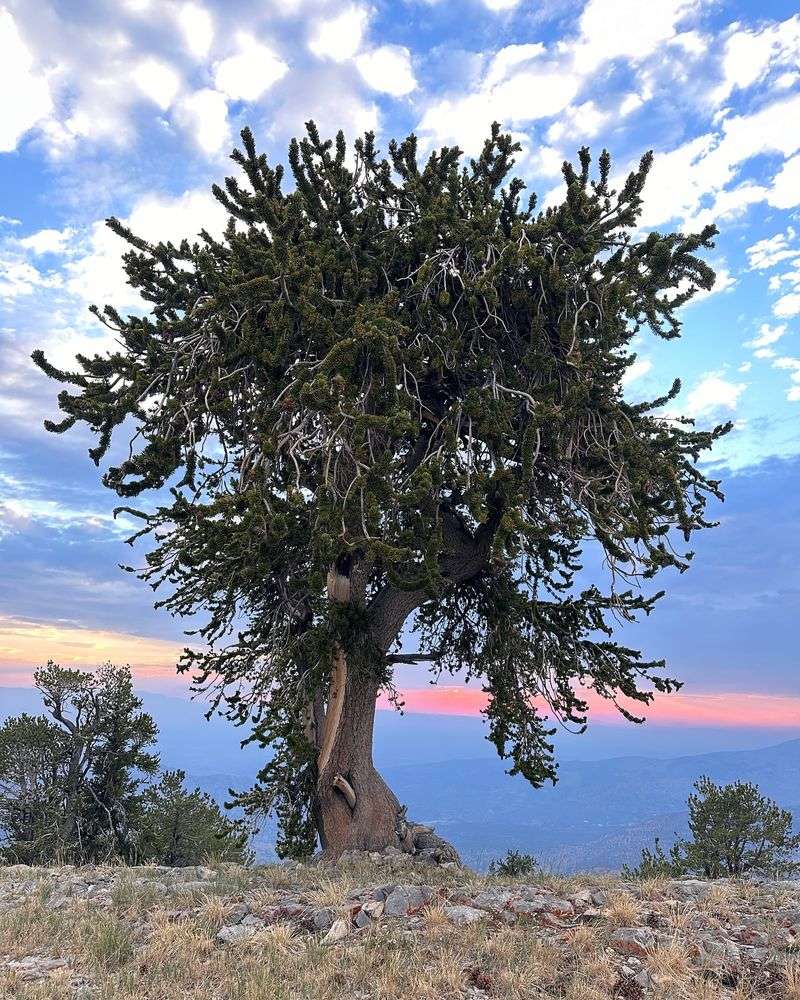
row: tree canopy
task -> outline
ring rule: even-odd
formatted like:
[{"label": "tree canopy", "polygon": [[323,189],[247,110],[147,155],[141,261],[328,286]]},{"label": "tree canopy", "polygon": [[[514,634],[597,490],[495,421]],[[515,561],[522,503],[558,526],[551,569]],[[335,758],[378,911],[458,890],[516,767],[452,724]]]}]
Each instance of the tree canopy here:
[{"label": "tree canopy", "polygon": [[[67,387],[58,395],[63,421],[45,425],[57,433],[84,422],[98,437],[89,455],[99,465],[119,433],[131,444],[102,476],[152,541],[144,567],[128,567],[164,594],[158,603],[177,616],[206,616],[180,663],[234,720],[253,724],[253,736],[274,751],[249,802],[278,810],[289,844],[313,841],[321,776],[336,761],[339,791],[353,811],[357,790],[344,772],[355,750],[330,755],[342,731],[359,729],[341,706],[364,700],[357,712],[370,723],[378,689],[390,690],[401,628],[411,614],[432,669],[478,679],[488,694],[489,733],[501,756],[535,785],[555,776],[550,725],[541,709],[580,727],[587,721],[586,689],[616,702],[623,713],[677,687],[662,665],[613,640],[614,625],[650,612],[659,595],[639,585],[669,567],[683,572],[692,556],[686,543],[707,524],[705,504],[720,488],[696,463],[727,427],[702,430],[662,410],[679,395],[679,381],[661,399],[630,403],[622,390],[636,335],[679,336],[681,306],[714,282],[714,272],[698,254],[713,246],[714,226],[693,234],[637,231],[651,153],[616,187],[605,150],[593,172],[588,149],[564,167],[564,199],[542,212],[511,172],[519,146],[496,125],[475,160],[448,146],[420,160],[416,136],[390,143],[385,158],[368,132],[348,151],[343,135],[324,141],[310,122],[305,137],[289,146],[292,190],[284,191],[284,167],[270,165],[246,128],[232,159],[245,175],[213,190],[230,215],[224,236],[150,244],[113,217],[108,225],[130,246],[124,258],[128,280],[150,307],[148,314],[121,316],[110,304],[94,312],[113,333],[114,346],[61,372],[36,351],[35,363]],[[607,586],[580,581],[587,546],[599,549],[608,572]],[[134,506],[131,499],[154,490],[154,504]]]}]

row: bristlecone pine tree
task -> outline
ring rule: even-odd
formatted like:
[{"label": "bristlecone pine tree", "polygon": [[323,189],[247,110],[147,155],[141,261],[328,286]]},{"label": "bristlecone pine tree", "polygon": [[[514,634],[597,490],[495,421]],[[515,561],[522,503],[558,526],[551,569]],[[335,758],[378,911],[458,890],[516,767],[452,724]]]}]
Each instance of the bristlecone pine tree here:
[{"label": "bristlecone pine tree", "polygon": [[[657,412],[679,392],[678,382],[663,399],[632,405],[623,397],[622,378],[634,360],[630,340],[644,328],[665,339],[679,336],[678,309],[715,277],[696,252],[712,246],[713,226],[696,235],[635,232],[651,155],[614,191],[606,151],[593,180],[588,150],[580,150],[578,167],[564,164],[565,201],[541,213],[510,172],[518,146],[495,125],[478,159],[464,161],[458,148],[444,148],[419,163],[415,136],[391,145],[382,159],[370,132],[356,142],[349,162],[343,135],[324,142],[311,122],[306,137],[289,145],[294,190],[283,192],[284,171],[257,152],[249,129],[233,159],[247,177],[213,189],[231,216],[222,240],[203,231],[196,242],[149,244],[112,217],[107,224],[131,246],[124,258],[129,281],[152,306],[150,315],[122,317],[112,306],[93,310],[114,334],[110,353],[78,358],[79,371],[62,373],[36,351],[34,360],[47,374],[73,387],[58,396],[64,420],[45,426],[59,433],[83,421],[99,436],[89,455],[99,465],[118,431],[131,441],[102,479],[124,499],[159,490],[149,508],[123,507],[154,541],[140,576],[167,593],[159,603],[177,615],[207,614],[196,644],[179,663],[234,721],[252,723],[252,737],[273,750],[255,788],[239,801],[278,814],[284,854],[310,849],[316,833],[328,854],[400,843],[403,811],[371,761],[374,713],[381,688],[392,694],[392,666],[414,659],[482,682],[490,736],[502,757],[535,786],[555,777],[551,732],[540,706],[580,727],[587,717],[584,691],[641,704],[677,686],[655,662],[612,640],[612,625],[650,611],[658,595],[647,596],[636,584],[669,566],[683,571],[690,557],[675,540],[707,525],[705,504],[720,488],[696,467],[697,458],[726,428],[703,431]],[[601,552],[610,571],[607,588],[577,582],[585,547]],[[421,649],[417,657],[398,654],[400,631],[413,614]]]}]

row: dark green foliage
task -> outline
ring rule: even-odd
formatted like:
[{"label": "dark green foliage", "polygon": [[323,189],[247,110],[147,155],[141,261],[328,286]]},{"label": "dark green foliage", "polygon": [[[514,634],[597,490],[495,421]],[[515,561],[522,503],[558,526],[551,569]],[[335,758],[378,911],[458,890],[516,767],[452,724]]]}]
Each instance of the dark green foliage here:
[{"label": "dark green foliage", "polygon": [[34,674],[35,684],[42,695],[45,708],[61,733],[66,758],[63,784],[59,850],[75,860],[94,861],[113,856],[130,860],[136,851],[132,834],[139,804],[138,791],[145,777],[157,772],[159,758],[149,751],[157,739],[157,729],[151,716],[142,711],[142,702],[134,693],[129,669],[107,664],[95,673],[63,668],[52,662]]},{"label": "dark green foliage", "polygon": [[252,861],[252,855],[248,848],[249,833],[238,824],[224,816],[216,802],[207,794],[197,789],[189,792],[185,787],[185,772],[179,770],[164,772],[157,783],[147,788],[142,799],[143,812],[140,827],[138,854],[140,861],[180,867],[200,864],[209,860],[246,864]]},{"label": "dark green foliage", "polygon": [[642,849],[640,861],[637,866],[631,867],[624,865],[621,870],[622,878],[630,880],[643,880],[662,877],[673,878],[681,877],[685,872],[681,863],[679,846],[672,847],[669,857],[666,855],[657,837],[652,851],[646,847]]},{"label": "dark green foliage", "polygon": [[0,861],[35,865],[45,863],[54,858],[60,847],[61,790],[64,786],[68,756],[62,731],[43,716],[34,717],[24,714],[18,717],[7,719],[0,728]]},{"label": "dark green foliage", "polygon": [[534,874],[538,867],[536,860],[532,855],[514,850],[508,850],[505,856],[501,859],[496,859],[490,862],[487,870],[489,875],[500,877],[521,877]]},{"label": "dark green foliage", "polygon": [[151,750],[159,734],[155,723],[133,691],[130,669],[106,664],[95,673],[63,668],[51,661],[34,676],[49,717],[24,715],[8,719],[0,728],[0,858],[1,862],[34,864],[97,863],[114,859],[130,863],[151,860],[166,864],[194,864],[209,857],[246,863],[250,859],[247,830],[239,823],[226,819],[211,798],[198,790],[188,792],[183,786],[184,772],[166,772],[157,785],[145,786],[145,780],[158,772],[159,759]]},{"label": "dark green foliage", "polygon": [[703,777],[694,785],[696,792],[689,797],[689,826],[692,838],[680,845],[683,867],[688,873],[707,878],[727,877],[755,873],[773,876],[786,875],[799,869],[800,834],[792,834],[793,819],[792,814],[761,794],[757,785],[740,781],[719,787],[707,777]]},{"label": "dark green foliage", "polygon": [[[662,664],[612,640],[613,626],[650,613],[657,598],[638,585],[666,568],[687,569],[691,533],[706,526],[705,503],[720,487],[697,468],[697,459],[728,427],[698,432],[689,420],[666,420],[659,410],[679,393],[678,381],[664,398],[632,405],[623,396],[622,377],[635,360],[631,339],[644,330],[669,340],[680,333],[679,307],[714,282],[713,271],[696,254],[713,246],[714,227],[697,234],[635,234],[651,155],[615,190],[609,185],[610,157],[603,151],[593,177],[586,148],[577,167],[564,164],[564,201],[543,213],[520,201],[524,183],[510,176],[518,146],[495,125],[478,159],[464,162],[458,148],[442,148],[420,164],[414,135],[379,155],[371,132],[356,141],[351,169],[343,136],[324,142],[311,122],[288,152],[294,190],[283,192],[283,167],[271,167],[246,128],[233,159],[245,174],[213,189],[231,217],[224,237],[150,245],[112,218],[108,225],[131,246],[124,259],[129,281],[152,307],[149,316],[121,316],[110,306],[95,311],[118,345],[108,354],[79,358],[76,372],[59,372],[37,351],[35,363],[61,383],[59,433],[82,421],[98,435],[90,457],[100,464],[117,429],[136,428],[125,459],[103,471],[103,483],[126,500],[156,489],[154,506],[122,507],[154,542],[138,575],[165,594],[158,603],[180,617],[206,613],[196,650],[186,650],[180,666],[213,692],[215,704],[276,753],[247,802],[254,809],[278,809],[287,843],[303,851],[313,837],[314,755],[303,733],[309,705],[325,698],[334,641],[388,687],[391,682],[391,651],[406,617],[413,612],[436,669],[480,678],[488,695],[489,733],[501,756],[536,786],[555,777],[550,726],[533,699],[566,724],[584,727],[588,709],[580,690],[593,689],[635,719],[620,699],[643,707],[678,684],[662,674]],[[585,547],[595,547],[611,571],[608,587],[576,584]],[[346,609],[327,600],[326,573],[346,562],[355,597]]]},{"label": "dark green foliage", "polygon": [[791,813],[760,793],[757,785],[740,781],[719,787],[709,777],[702,777],[694,784],[695,792],[688,799],[690,839],[677,841],[667,858],[657,840],[654,853],[644,848],[640,865],[636,868],[622,870],[626,877],[641,878],[663,875],[677,877],[690,876],[713,879],[754,874],[773,877],[787,877],[800,871],[800,833],[792,834],[793,818]]}]

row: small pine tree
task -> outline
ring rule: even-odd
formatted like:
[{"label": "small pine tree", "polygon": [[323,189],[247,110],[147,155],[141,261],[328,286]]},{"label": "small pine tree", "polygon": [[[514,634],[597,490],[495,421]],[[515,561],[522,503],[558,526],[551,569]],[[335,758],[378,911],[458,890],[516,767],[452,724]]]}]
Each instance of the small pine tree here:
[{"label": "small pine tree", "polygon": [[0,728],[0,862],[31,864],[43,864],[52,860],[59,846],[61,791],[66,773],[67,757],[65,741],[57,726],[44,717],[24,715],[6,720]]},{"label": "small pine tree", "polygon": [[241,824],[224,816],[212,797],[198,789],[188,791],[184,785],[186,774],[181,770],[164,772],[158,783],[148,787],[143,796],[143,814],[140,832],[139,859],[171,866],[187,866],[201,863],[211,858],[221,861],[245,864],[252,862],[252,853],[248,847],[249,833]]},{"label": "small pine tree", "polygon": [[659,876],[680,877],[687,875],[710,879],[756,874],[777,877],[790,875],[800,871],[800,834],[792,834],[793,818],[791,812],[760,793],[756,784],[738,781],[721,787],[704,775],[694,784],[695,792],[688,799],[690,839],[679,840],[666,856],[657,838],[653,851],[643,848],[639,865],[633,868],[623,867],[622,873],[625,878],[641,879]]},{"label": "small pine tree", "polygon": [[531,854],[509,849],[503,858],[493,860],[488,867],[488,874],[492,876],[507,877],[517,877],[531,875],[538,869],[537,861]]},{"label": "small pine tree", "polygon": [[130,669],[106,663],[95,673],[65,668],[49,660],[48,665],[35,673],[34,680],[54,724],[61,733],[67,758],[61,788],[62,801],[59,839],[61,853],[79,862],[91,862],[114,856],[129,860],[133,857],[140,786],[147,776],[157,774],[159,758],[149,751],[156,742],[158,731],[153,718],[142,710],[142,702],[134,693]]},{"label": "small pine tree", "polygon": [[623,865],[621,873],[622,879],[633,880],[643,880],[664,877],[679,877],[683,872],[678,851],[673,847],[668,856],[664,851],[659,838],[655,838],[654,847],[652,851],[646,847],[642,849],[639,864],[633,867]]},{"label": "small pine tree", "polygon": [[695,793],[689,797],[689,823],[692,839],[681,844],[684,867],[688,873],[707,878],[733,877],[751,873],[775,876],[790,874],[800,868],[796,854],[800,846],[800,834],[792,834],[793,818],[791,812],[778,806],[774,801],[762,795],[755,784],[740,781],[719,787],[710,778],[703,776],[695,783]]}]

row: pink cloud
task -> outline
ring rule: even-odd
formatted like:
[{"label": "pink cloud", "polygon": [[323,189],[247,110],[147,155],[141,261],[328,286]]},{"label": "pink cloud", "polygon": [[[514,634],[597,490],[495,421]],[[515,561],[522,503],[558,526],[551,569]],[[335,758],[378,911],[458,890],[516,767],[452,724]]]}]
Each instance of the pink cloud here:
[{"label": "pink cloud", "polygon": [[[644,712],[637,706],[632,706],[633,714],[646,714],[650,724],[662,724],[695,726],[774,727],[800,728],[800,696],[764,694],[745,692],[681,693],[661,696]],[[406,711],[417,713],[477,716],[487,703],[487,695],[478,689],[461,686],[431,686],[426,688],[407,688],[400,692]],[[590,692],[586,696],[590,706],[590,718],[602,722],[625,722],[611,703]],[[382,698],[379,708],[391,707],[386,699]]]},{"label": "pink cloud", "polygon": [[[188,679],[176,676],[174,668],[182,647],[174,642],[99,629],[87,629],[63,622],[40,622],[0,615],[0,686],[30,686],[34,667],[51,658],[67,666],[94,667],[106,660],[121,663],[130,663],[139,686],[183,695],[188,691]],[[637,704],[629,705],[634,715],[646,714],[650,724],[697,726],[764,727],[800,728],[800,695],[773,695],[748,692],[684,692],[661,696],[645,712]],[[487,695],[478,688],[461,685],[430,685],[423,688],[406,688],[400,692],[407,712],[433,714],[476,716],[486,706]],[[612,704],[590,691],[584,695],[590,706],[590,718],[599,722],[620,723],[624,721]],[[379,702],[379,708],[391,708],[384,695]]]}]

